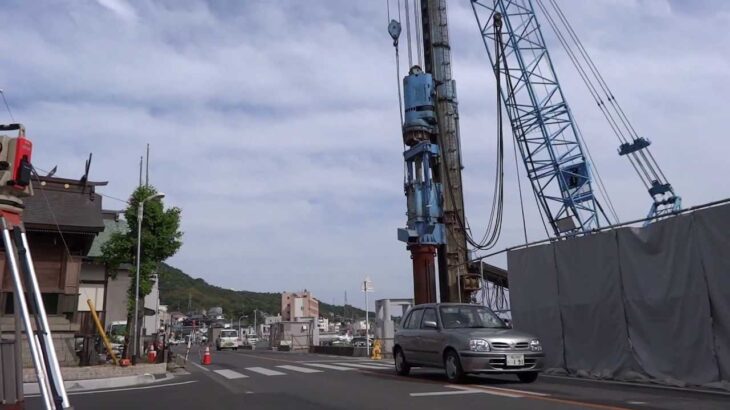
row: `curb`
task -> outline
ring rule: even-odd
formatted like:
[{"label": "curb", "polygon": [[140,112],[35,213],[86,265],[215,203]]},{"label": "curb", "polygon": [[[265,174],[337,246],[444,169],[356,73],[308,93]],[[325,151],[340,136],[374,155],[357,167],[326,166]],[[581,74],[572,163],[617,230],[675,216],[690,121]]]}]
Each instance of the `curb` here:
[{"label": "curb", "polygon": [[[174,377],[168,373],[161,378],[157,378],[152,374],[147,373],[142,375],[127,376],[111,378],[68,381],[64,383],[68,393],[79,391],[116,388],[150,384],[156,382],[172,379]],[[28,395],[33,394],[39,394],[40,391],[37,383],[23,383],[24,394]]]}]

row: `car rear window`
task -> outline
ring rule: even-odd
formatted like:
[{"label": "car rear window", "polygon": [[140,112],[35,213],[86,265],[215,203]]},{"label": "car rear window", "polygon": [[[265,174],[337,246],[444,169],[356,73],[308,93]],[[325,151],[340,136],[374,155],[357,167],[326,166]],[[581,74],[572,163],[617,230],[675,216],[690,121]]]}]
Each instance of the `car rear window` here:
[{"label": "car rear window", "polygon": [[221,337],[225,337],[229,338],[232,337],[237,337],[237,332],[235,331],[222,331],[221,333]]},{"label": "car rear window", "polygon": [[504,322],[486,307],[473,305],[457,305],[453,306],[444,306],[440,307],[440,312],[443,328],[506,328]]}]

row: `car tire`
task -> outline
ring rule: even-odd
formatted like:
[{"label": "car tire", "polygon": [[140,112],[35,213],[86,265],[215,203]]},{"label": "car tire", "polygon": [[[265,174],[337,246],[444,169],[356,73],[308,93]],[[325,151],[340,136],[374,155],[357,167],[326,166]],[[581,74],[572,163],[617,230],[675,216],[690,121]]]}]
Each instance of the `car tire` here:
[{"label": "car tire", "polygon": [[449,382],[454,383],[462,383],[465,378],[465,374],[461,365],[459,357],[457,353],[452,350],[448,350],[444,357],[444,368],[446,376]]},{"label": "car tire", "polygon": [[408,376],[410,372],[410,365],[407,361],[401,348],[397,348],[394,355],[395,369],[397,374],[401,376]]},{"label": "car tire", "polygon": [[538,377],[538,373],[536,372],[522,372],[517,374],[517,375],[519,379],[522,383],[532,383],[536,381]]}]

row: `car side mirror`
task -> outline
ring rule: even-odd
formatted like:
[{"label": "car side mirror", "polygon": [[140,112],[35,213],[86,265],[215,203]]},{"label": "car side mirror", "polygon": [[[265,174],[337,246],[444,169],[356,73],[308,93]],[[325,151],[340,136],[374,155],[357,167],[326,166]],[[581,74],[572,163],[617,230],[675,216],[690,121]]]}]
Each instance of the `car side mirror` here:
[{"label": "car side mirror", "polygon": [[423,321],[424,327],[429,328],[437,329],[437,323],[434,321]]}]

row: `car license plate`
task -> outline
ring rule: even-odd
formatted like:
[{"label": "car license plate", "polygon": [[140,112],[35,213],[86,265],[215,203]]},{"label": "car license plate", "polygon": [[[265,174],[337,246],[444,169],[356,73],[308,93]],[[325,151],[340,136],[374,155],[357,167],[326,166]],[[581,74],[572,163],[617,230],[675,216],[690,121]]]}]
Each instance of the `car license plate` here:
[{"label": "car license plate", "polygon": [[524,355],[522,354],[507,354],[506,357],[506,366],[524,366]]}]

